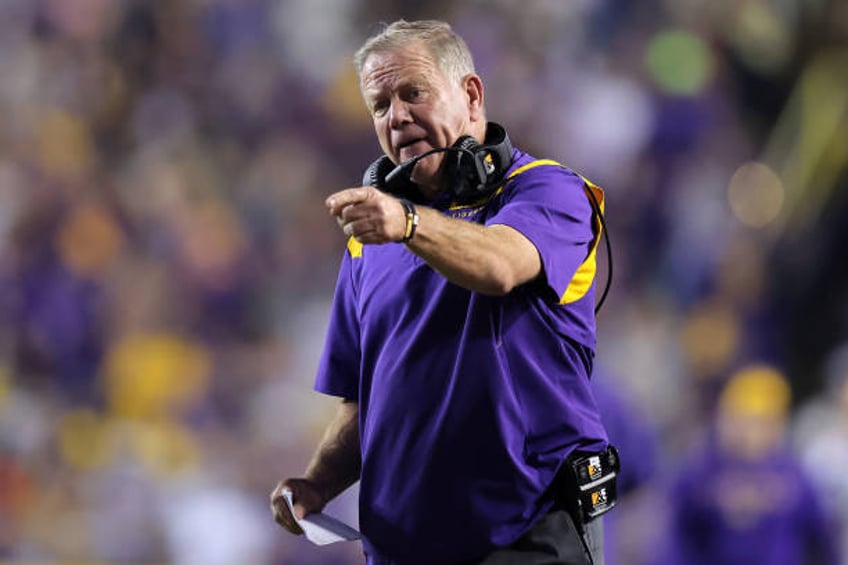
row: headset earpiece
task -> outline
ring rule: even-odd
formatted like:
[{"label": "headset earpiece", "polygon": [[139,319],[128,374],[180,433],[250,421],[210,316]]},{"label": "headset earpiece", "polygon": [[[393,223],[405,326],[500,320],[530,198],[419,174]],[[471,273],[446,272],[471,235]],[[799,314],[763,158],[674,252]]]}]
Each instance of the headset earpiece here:
[{"label": "headset earpiece", "polygon": [[452,147],[458,149],[453,156],[445,165],[445,176],[450,182],[449,189],[456,202],[468,202],[486,197],[499,187],[504,175],[512,161],[513,148],[504,128],[495,122],[488,122],[484,144],[478,143],[476,139],[470,136],[460,137]]},{"label": "headset earpiece", "polygon": [[373,186],[382,190],[385,189],[385,178],[392,169],[394,165],[388,157],[383,155],[370,164],[363,174],[362,182],[362,186]]}]

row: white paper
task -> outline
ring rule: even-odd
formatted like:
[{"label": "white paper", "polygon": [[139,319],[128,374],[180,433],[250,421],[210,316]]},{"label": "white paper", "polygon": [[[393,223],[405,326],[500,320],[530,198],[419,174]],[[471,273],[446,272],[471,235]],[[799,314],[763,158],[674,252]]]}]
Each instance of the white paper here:
[{"label": "white paper", "polygon": [[317,545],[324,545],[340,541],[350,541],[360,539],[361,535],[357,530],[337,519],[322,513],[312,513],[301,519],[297,518],[294,511],[292,494],[291,490],[284,490],[283,494],[288,508],[298,525],[302,528],[307,539]]}]

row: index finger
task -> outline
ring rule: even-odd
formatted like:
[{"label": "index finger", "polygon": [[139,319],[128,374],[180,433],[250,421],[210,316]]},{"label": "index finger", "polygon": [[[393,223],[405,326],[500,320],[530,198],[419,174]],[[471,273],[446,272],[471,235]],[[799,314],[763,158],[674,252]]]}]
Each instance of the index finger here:
[{"label": "index finger", "polygon": [[325,204],[332,214],[336,215],[344,208],[349,205],[362,202],[367,199],[372,187],[360,187],[356,188],[350,188],[334,193],[327,197]]}]

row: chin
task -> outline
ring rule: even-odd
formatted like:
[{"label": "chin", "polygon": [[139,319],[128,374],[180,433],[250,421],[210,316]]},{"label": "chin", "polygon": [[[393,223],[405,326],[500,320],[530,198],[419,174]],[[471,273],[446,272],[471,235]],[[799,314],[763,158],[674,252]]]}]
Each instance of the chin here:
[{"label": "chin", "polygon": [[433,155],[432,158],[427,158],[423,159],[418,163],[413,171],[412,180],[417,184],[424,186],[437,186],[440,182],[440,173],[442,162],[441,155]]},{"label": "chin", "polygon": [[415,171],[411,178],[414,183],[422,187],[434,187],[439,185],[438,173],[427,170],[428,171]]}]

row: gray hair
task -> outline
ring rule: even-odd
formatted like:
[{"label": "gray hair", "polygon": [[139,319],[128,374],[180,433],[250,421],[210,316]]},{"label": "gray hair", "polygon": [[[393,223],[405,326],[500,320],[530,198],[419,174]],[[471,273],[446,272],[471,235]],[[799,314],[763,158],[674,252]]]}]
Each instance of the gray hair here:
[{"label": "gray hair", "polygon": [[427,47],[433,60],[445,76],[459,85],[466,76],[475,73],[473,58],[464,40],[454,32],[449,24],[443,21],[436,20],[406,21],[402,19],[390,24],[377,34],[369,38],[354,55],[354,65],[358,74],[361,78],[362,68],[367,58],[373,53],[394,51],[421,42]]}]

